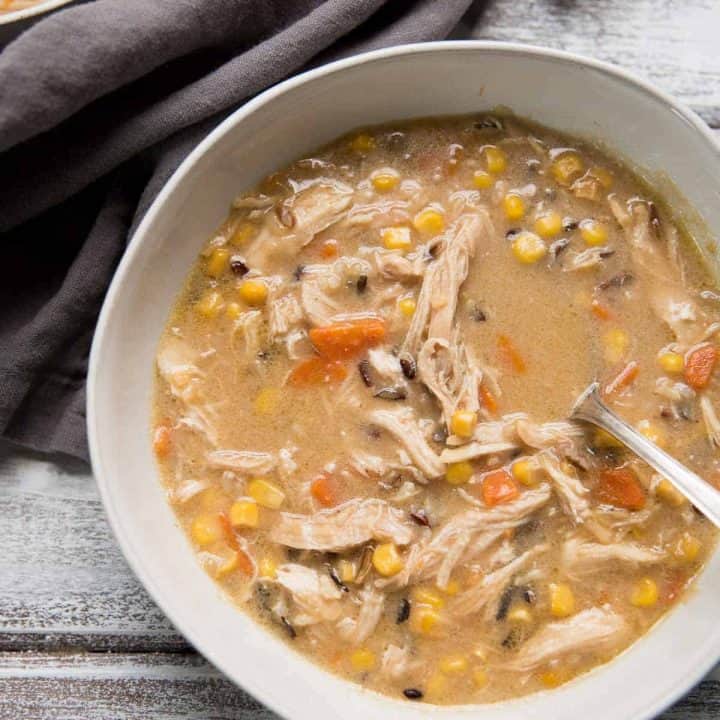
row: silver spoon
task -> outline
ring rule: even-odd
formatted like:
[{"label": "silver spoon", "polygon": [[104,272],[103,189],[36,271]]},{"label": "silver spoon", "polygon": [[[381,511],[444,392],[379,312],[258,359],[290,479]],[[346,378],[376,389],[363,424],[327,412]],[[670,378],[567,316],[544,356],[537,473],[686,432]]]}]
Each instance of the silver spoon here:
[{"label": "silver spoon", "polygon": [[599,384],[595,381],[580,396],[571,411],[571,419],[589,422],[608,432],[669,481],[709,519],[720,528],[720,493],[678,461],[666,453],[619,417],[602,402],[599,392]]}]

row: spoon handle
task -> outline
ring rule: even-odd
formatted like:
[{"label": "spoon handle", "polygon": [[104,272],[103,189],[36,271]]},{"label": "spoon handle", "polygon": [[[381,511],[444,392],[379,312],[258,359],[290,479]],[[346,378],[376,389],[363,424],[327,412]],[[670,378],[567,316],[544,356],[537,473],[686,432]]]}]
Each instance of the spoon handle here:
[{"label": "spoon handle", "polygon": [[670,482],[701,511],[710,520],[720,528],[720,493],[681,463],[662,450],[619,417],[604,404],[600,398],[596,382],[581,397],[572,412],[572,418],[592,423],[611,434]]}]

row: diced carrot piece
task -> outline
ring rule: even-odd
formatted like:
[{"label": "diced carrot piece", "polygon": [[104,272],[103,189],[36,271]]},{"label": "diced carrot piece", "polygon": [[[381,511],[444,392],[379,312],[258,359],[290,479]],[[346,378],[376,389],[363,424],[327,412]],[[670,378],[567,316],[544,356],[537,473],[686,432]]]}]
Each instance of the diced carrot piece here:
[{"label": "diced carrot piece", "polygon": [[171,428],[165,425],[160,425],[155,428],[153,435],[152,445],[155,455],[159,458],[167,457],[170,452],[172,445],[172,439]]},{"label": "diced carrot piece", "polygon": [[635,361],[630,361],[623,369],[611,382],[606,385],[603,391],[603,395],[607,396],[624,389],[628,387],[634,382],[638,375],[640,369],[639,364]]},{"label": "diced carrot piece", "polygon": [[347,376],[347,369],[340,361],[331,361],[325,358],[319,357],[312,357],[297,364],[290,373],[288,380],[291,385],[298,387],[337,383],[343,381]]},{"label": "diced carrot piece", "polygon": [[223,531],[225,541],[230,548],[235,551],[240,551],[240,547],[233,527],[229,517],[224,511],[218,514],[219,521]]},{"label": "diced carrot piece", "polygon": [[493,507],[499,504],[511,501],[515,499],[519,496],[519,490],[517,485],[508,471],[504,469],[500,469],[488,473],[483,477],[482,492],[482,497],[485,504],[489,507]]},{"label": "diced carrot piece", "polygon": [[359,320],[338,322],[330,325],[314,328],[309,331],[310,340],[321,355],[329,359],[343,359],[356,356],[365,350],[378,344],[385,338],[386,330],[384,321],[379,318],[367,318]]},{"label": "diced carrot piece", "polygon": [[639,482],[635,473],[628,467],[603,470],[600,474],[597,490],[598,496],[602,502],[618,507],[630,510],[640,510],[645,506],[646,500],[645,492]]},{"label": "diced carrot piece", "polygon": [[479,393],[481,402],[490,414],[496,414],[498,410],[498,404],[496,399],[494,396],[484,383],[481,383],[479,387]]},{"label": "diced carrot piece", "polygon": [[237,549],[238,565],[238,569],[242,571],[245,575],[251,575],[254,573],[255,567],[253,562],[249,555],[241,549]]},{"label": "diced carrot piece", "polygon": [[337,501],[336,487],[332,479],[326,475],[321,475],[311,481],[310,486],[311,496],[321,505],[325,507],[331,507],[335,505]]},{"label": "diced carrot piece", "polygon": [[338,243],[336,240],[328,240],[321,244],[320,253],[323,258],[329,259],[336,258],[339,252]]},{"label": "diced carrot piece", "polygon": [[514,344],[508,336],[501,334],[498,338],[497,344],[500,355],[504,362],[512,368],[517,373],[521,374],[526,372],[526,364],[522,356],[517,349]]},{"label": "diced carrot piece", "polygon": [[686,359],[684,371],[685,379],[688,385],[697,390],[704,389],[709,383],[714,369],[718,359],[718,351],[713,345],[707,344],[699,347],[690,353]]},{"label": "diced carrot piece", "polygon": [[599,319],[604,320],[608,320],[612,318],[612,314],[609,308],[603,304],[596,298],[591,301],[591,310],[594,315]]}]

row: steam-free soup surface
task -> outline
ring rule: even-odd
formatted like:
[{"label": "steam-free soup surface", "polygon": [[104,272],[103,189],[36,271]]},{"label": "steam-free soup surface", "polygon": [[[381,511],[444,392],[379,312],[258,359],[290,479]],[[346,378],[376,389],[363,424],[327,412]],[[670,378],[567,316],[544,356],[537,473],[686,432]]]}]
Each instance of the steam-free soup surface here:
[{"label": "steam-free soup surface", "polygon": [[606,402],[646,435],[713,483],[717,475],[716,297],[698,258],[668,212],[630,171],[597,148],[514,119],[482,116],[414,122],[354,133],[273,175],[235,201],[225,222],[204,246],[160,340],[153,441],[171,503],[208,571],[239,605],[309,658],[347,679],[402,699],[436,703],[488,702],[556,686],[617,655],[678,602],[714,546],[710,524],[665,480],[606,436],[566,421],[569,406],[590,380],[599,379]]}]

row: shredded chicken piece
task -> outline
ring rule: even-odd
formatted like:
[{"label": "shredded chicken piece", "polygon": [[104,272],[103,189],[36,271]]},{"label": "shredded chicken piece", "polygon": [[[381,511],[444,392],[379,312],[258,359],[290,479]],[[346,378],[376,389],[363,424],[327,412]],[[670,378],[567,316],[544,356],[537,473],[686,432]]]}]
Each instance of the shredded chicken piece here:
[{"label": "shredded chicken piece", "polygon": [[441,476],[445,470],[445,465],[431,448],[420,429],[414,412],[409,407],[394,411],[384,410],[377,410],[371,413],[370,421],[391,433],[401,445],[405,448],[416,467],[429,478],[435,478]]},{"label": "shredded chicken piece", "polygon": [[389,677],[394,680],[398,680],[409,675],[417,668],[421,667],[421,661],[411,661],[410,649],[406,646],[400,647],[390,643],[383,654],[381,664],[381,671],[383,675]]},{"label": "shredded chicken piece", "polygon": [[414,538],[416,533],[415,528],[407,518],[404,512],[379,499],[371,498],[364,500],[354,499],[333,508],[306,515],[283,512],[279,513],[277,521],[269,533],[270,540],[287,546],[302,549],[339,552],[375,539],[382,542],[391,541],[399,545],[408,545]]},{"label": "shredded chicken piece", "polygon": [[371,368],[383,383],[397,387],[406,387],[407,385],[402,369],[399,358],[383,348],[376,348],[368,351],[368,361]]},{"label": "shredded chicken piece", "polygon": [[291,619],[292,624],[299,627],[321,622],[329,622],[337,620],[343,611],[343,607],[340,601],[342,594],[340,590],[333,582],[329,576],[318,571],[300,564],[292,563],[287,563],[277,568],[276,581],[279,585],[289,592],[294,603],[297,607],[297,611]]},{"label": "shredded chicken piece", "polygon": [[597,572],[601,564],[612,561],[619,561],[630,564],[636,565],[660,562],[665,557],[665,553],[656,549],[646,548],[630,542],[606,544],[590,542],[577,537],[572,537],[563,544],[562,551],[562,562],[568,574],[572,576],[581,576]]},{"label": "shredded chicken piece", "polygon": [[301,289],[301,302],[304,313],[313,324],[319,326],[326,325],[332,322],[333,317],[339,314],[342,310],[342,306],[331,298],[327,293],[320,288],[317,281],[312,279],[308,279],[303,281]]},{"label": "shredded chicken piece", "polygon": [[352,201],[353,191],[351,187],[338,181],[323,179],[297,193],[285,202],[294,217],[294,226],[292,230],[292,242],[299,249],[312,241],[316,234],[326,229],[344,217]]},{"label": "shredded chicken piece", "polygon": [[708,396],[703,394],[700,398],[699,402],[706,430],[710,442],[715,448],[720,448],[720,421],[718,418],[712,402]]},{"label": "shredded chicken piece", "polygon": [[240,334],[244,341],[245,349],[245,353],[247,357],[255,356],[260,349],[263,321],[262,312],[258,310],[251,310],[241,314],[236,320],[234,325],[233,338],[236,334]]},{"label": "shredded chicken piece", "polygon": [[443,340],[450,341],[460,287],[466,279],[470,261],[475,251],[477,238],[483,233],[490,234],[492,229],[488,215],[485,211],[461,216],[445,234],[443,246],[437,258],[428,265],[418,298],[416,310],[411,321],[402,349],[415,357],[419,351],[425,336]]},{"label": "shredded chicken piece", "polygon": [[524,569],[531,560],[548,550],[548,545],[542,544],[529,550],[499,569],[487,575],[475,585],[455,598],[451,602],[449,611],[456,616],[461,617],[485,610],[484,620],[492,620],[496,614],[497,602],[504,590],[512,580],[516,573]]},{"label": "shredded chicken piece", "polygon": [[591,512],[589,503],[586,497],[588,490],[581,482],[573,468],[567,465],[563,468],[557,455],[551,450],[545,450],[536,456],[542,469],[549,475],[551,479],[562,508],[576,523],[582,523],[589,519]]},{"label": "shredded chicken piece", "polygon": [[424,275],[428,262],[422,255],[418,254],[413,258],[407,257],[396,251],[387,251],[375,250],[372,256],[378,271],[381,276],[387,280],[404,281],[415,281],[419,279]]},{"label": "shredded chicken piece", "polygon": [[302,308],[293,294],[287,294],[271,301],[268,305],[268,331],[270,342],[288,334],[298,323],[302,322],[304,315]]},{"label": "shredded chicken piece", "polygon": [[467,443],[469,444],[453,448],[447,448],[442,451],[439,458],[445,463],[454,463],[481,457],[514,450],[518,447],[517,443],[511,442],[484,443],[473,442]]},{"label": "shredded chicken piece", "polygon": [[694,390],[686,384],[681,382],[673,382],[669,377],[661,377],[656,380],[655,389],[655,393],[670,401],[670,409],[676,419],[692,420],[693,416],[693,408],[694,400],[696,395]]},{"label": "shredded chicken piece", "polygon": [[217,445],[218,439],[215,427],[215,416],[211,407],[204,401],[200,387],[204,374],[197,365],[200,355],[189,344],[177,337],[169,337],[164,340],[157,356],[157,366],[162,377],[168,385],[173,396],[177,398],[183,403],[184,413],[177,422],[201,433],[211,445]]},{"label": "shredded chicken piece", "polygon": [[277,464],[277,458],[272,454],[264,452],[231,450],[216,450],[208,453],[207,457],[208,463],[213,467],[232,470],[247,474],[263,474],[271,471]]},{"label": "shredded chicken piece", "polygon": [[590,653],[619,646],[626,635],[628,628],[623,617],[606,607],[588,609],[580,612],[570,618],[548,624],[540,630],[521,647],[516,657],[502,665],[507,671],[528,672],[540,666],[569,654],[580,653]]},{"label": "shredded chicken piece", "polygon": [[459,341],[456,331],[450,341],[436,337],[430,337],[422,346],[417,359],[419,378],[435,396],[441,407],[445,423],[449,426],[453,414],[459,407],[476,413],[479,409],[478,387],[482,379],[482,374],[466,347]]},{"label": "shredded chicken piece", "polygon": [[586,249],[578,253],[574,253],[568,256],[568,261],[563,267],[563,272],[571,272],[584,270],[592,268],[600,264],[605,259],[615,253],[609,246],[599,246]]},{"label": "shredded chicken piece", "polygon": [[550,422],[542,424],[536,424],[524,419],[519,419],[515,426],[518,435],[524,444],[532,448],[540,450],[555,447],[572,446],[575,440],[583,436],[582,428],[575,423],[564,421]]},{"label": "shredded chicken piece", "polygon": [[370,584],[359,593],[359,598],[361,605],[357,618],[343,618],[338,624],[338,630],[342,638],[357,645],[365,641],[374,631],[382,616],[385,600],[385,595]]},{"label": "shredded chicken piece", "polygon": [[207,483],[205,482],[194,479],[188,479],[183,482],[173,489],[168,491],[168,496],[172,503],[184,503],[204,490],[208,487]]},{"label": "shredded chicken piece", "polygon": [[611,210],[624,231],[629,244],[632,249],[634,262],[643,268],[646,275],[653,277],[651,288],[651,304],[656,315],[668,325],[681,345],[686,348],[696,341],[698,319],[703,324],[703,314],[683,285],[678,273],[673,273],[668,252],[667,234],[665,243],[659,243],[652,223],[653,217],[648,203],[635,199],[624,205],[613,195],[609,195],[608,200]]},{"label": "shredded chicken piece", "polygon": [[504,531],[524,524],[529,516],[547,502],[550,496],[550,489],[545,485],[524,493],[517,500],[492,508],[473,508],[457,514],[450,518],[442,527],[435,531],[429,542],[423,546],[414,546],[415,556],[407,557],[405,568],[398,579],[395,585],[418,581],[427,578],[436,577],[437,587],[446,587],[454,568],[459,564],[464,564],[476,558],[500,538]]}]

